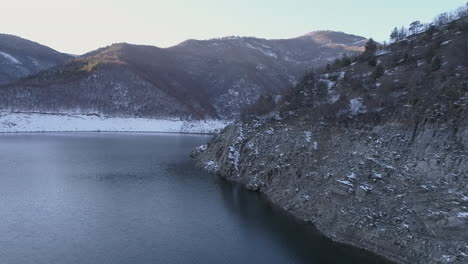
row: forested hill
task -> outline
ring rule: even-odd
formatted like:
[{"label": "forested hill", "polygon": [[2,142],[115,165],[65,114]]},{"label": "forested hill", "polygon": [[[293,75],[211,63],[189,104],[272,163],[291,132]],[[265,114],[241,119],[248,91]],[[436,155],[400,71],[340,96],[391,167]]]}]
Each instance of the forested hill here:
[{"label": "forested hill", "polygon": [[270,40],[248,37],[232,37],[200,41],[196,40],[189,40],[170,48],[163,49],[151,46],[143,46],[127,44],[117,44],[94,51],[52,69],[18,82],[0,87],[0,108],[8,111],[31,112],[29,111],[56,112],[95,113],[100,115],[127,116],[196,118],[236,118],[244,106],[255,102],[260,95],[266,93],[281,93],[301,79],[311,68],[326,64],[338,57],[346,55],[350,56],[361,53],[365,42],[364,38],[339,32],[319,31],[292,39]]}]

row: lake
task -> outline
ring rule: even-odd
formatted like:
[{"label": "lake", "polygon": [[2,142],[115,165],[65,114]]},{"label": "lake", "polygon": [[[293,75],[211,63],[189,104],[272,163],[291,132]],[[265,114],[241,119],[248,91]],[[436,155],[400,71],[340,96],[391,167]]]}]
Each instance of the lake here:
[{"label": "lake", "polygon": [[95,263],[100,264],[187,263],[191,264],[230,263],[266,263],[270,264],[307,263],[382,263],[382,260],[364,251],[334,243],[317,233],[311,226],[303,224],[268,203],[261,194],[249,192],[237,184],[232,184],[195,168],[189,154],[192,149],[207,142],[211,137],[200,135],[161,134],[76,133],[50,134],[0,134],[0,264],[10,264]]}]

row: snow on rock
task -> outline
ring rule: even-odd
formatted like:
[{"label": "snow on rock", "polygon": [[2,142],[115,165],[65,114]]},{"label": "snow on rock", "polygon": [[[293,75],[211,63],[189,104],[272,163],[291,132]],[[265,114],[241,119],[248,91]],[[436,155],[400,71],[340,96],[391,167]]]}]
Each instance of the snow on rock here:
[{"label": "snow on rock", "polygon": [[363,184],[365,185],[360,185],[359,188],[367,192],[369,192],[373,190],[373,187],[367,184]]},{"label": "snow on rock", "polygon": [[468,196],[464,195],[465,194],[460,194],[461,196],[462,201],[468,201]]},{"label": "snow on rock", "polygon": [[205,169],[209,170],[207,171],[215,172],[219,170],[218,164],[215,162],[211,160],[205,163]]},{"label": "snow on rock", "polygon": [[380,56],[391,53],[389,51],[384,49],[381,49],[377,51],[375,55],[378,56]]},{"label": "snow on rock", "polygon": [[327,85],[328,90],[331,90],[335,84],[336,83],[332,81],[327,79],[321,79],[318,81],[326,84],[324,85]]},{"label": "snow on rock", "polygon": [[455,257],[448,255],[444,255],[441,257],[441,261],[444,263],[450,263],[454,261]]},{"label": "snow on rock", "polygon": [[33,113],[0,113],[0,133],[31,132],[89,132],[93,131],[112,132],[156,132],[179,133],[195,133],[212,134],[224,128],[230,122],[223,120],[211,120],[195,121],[197,120],[186,121],[174,119],[158,119],[136,118],[112,117],[100,117],[96,115],[51,114]]},{"label": "snow on rock", "polygon": [[349,181],[355,181],[356,179],[356,175],[354,172],[349,175],[347,177]]},{"label": "snow on rock", "polygon": [[[336,83],[330,80],[326,79],[321,79],[320,78],[319,83],[324,83],[327,87],[329,98],[330,103],[334,103],[338,101],[340,98],[340,94],[335,91],[334,90],[333,88],[335,87]],[[346,73],[344,72],[340,72],[335,76],[337,76],[339,80],[343,80],[345,76]],[[325,78],[329,78],[330,76],[330,74],[326,74],[322,76]]]},{"label": "snow on rock", "polygon": [[312,138],[312,133],[310,132],[305,132],[304,131],[305,135],[306,142],[310,143]]},{"label": "snow on rock", "polygon": [[343,81],[346,75],[346,72],[339,72],[339,76],[338,80],[342,81],[342,79]]},{"label": "snow on rock", "polygon": [[439,45],[442,47],[447,45],[453,40],[448,40],[443,42]]},{"label": "snow on rock", "polygon": [[275,132],[273,128],[270,128],[264,132],[268,134],[270,135],[273,135]]},{"label": "snow on rock", "polygon": [[376,179],[382,179],[383,178],[381,173],[378,173],[374,171],[372,173],[372,177]]},{"label": "snow on rock", "polygon": [[462,218],[468,218],[468,212],[459,212],[457,215],[457,217]]},{"label": "snow on rock", "polygon": [[332,104],[337,102],[341,97],[339,94],[331,94],[330,97],[330,99],[329,99]]},{"label": "snow on rock", "polygon": [[202,152],[206,151],[208,147],[207,144],[203,144],[205,145],[202,145],[196,148],[196,151],[201,152]]},{"label": "snow on rock", "polygon": [[22,64],[21,62],[11,55],[7,53],[1,52],[0,51],[0,55],[1,55],[12,62],[12,63],[17,64]]},{"label": "snow on rock", "polygon": [[349,187],[353,187],[353,185],[350,181],[346,180],[337,180],[337,182],[338,182],[345,185]]},{"label": "snow on rock", "polygon": [[235,143],[236,144],[238,144],[244,141],[245,137],[244,139],[243,127],[239,127],[238,134],[237,132],[237,137]]},{"label": "snow on rock", "polygon": [[235,169],[238,170],[239,161],[240,157],[240,152],[234,146],[230,146],[229,149],[229,153],[228,157],[230,161],[231,161],[234,166]]},{"label": "snow on rock", "polygon": [[366,107],[363,105],[362,100],[361,98],[354,98],[356,99],[351,99],[349,104],[350,108],[350,111],[352,115],[356,115],[360,113],[365,113],[366,111]]}]

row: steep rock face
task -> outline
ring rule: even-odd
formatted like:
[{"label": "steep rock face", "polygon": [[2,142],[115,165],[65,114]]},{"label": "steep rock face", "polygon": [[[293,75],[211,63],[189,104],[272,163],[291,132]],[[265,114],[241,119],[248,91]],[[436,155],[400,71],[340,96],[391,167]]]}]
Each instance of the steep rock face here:
[{"label": "steep rock face", "polygon": [[209,145],[209,149],[198,156],[201,166],[220,174],[231,180],[243,183],[250,189],[262,191],[274,202],[301,219],[312,222],[326,235],[335,240],[365,248],[401,263],[437,263],[452,260],[458,264],[466,261],[467,221],[466,217],[468,201],[466,183],[468,172],[468,158],[465,147],[460,150],[447,152],[445,147],[466,142],[468,130],[456,132],[437,128],[423,128],[415,134],[413,128],[403,127],[399,124],[388,124],[366,130],[361,128],[344,128],[332,126],[314,126],[309,123],[296,122],[286,125],[268,122],[257,129],[245,124],[229,127]]},{"label": "steep rock face", "polygon": [[339,32],[322,32],[317,35],[308,35],[293,39],[279,40],[271,40],[235,37],[202,41],[190,40],[173,47],[165,49],[149,46],[141,46],[126,44],[117,44],[91,52],[70,62],[25,80],[13,84],[0,87],[0,92],[5,95],[0,101],[0,108],[12,111],[69,111],[94,112],[106,115],[157,117],[164,116],[187,118],[216,118],[231,119],[237,117],[244,106],[255,102],[260,95],[266,93],[278,94],[294,84],[311,68],[322,65],[344,54],[358,54],[363,50],[364,38]]},{"label": "steep rock face", "polygon": [[465,44],[468,37],[466,20],[460,20],[450,25],[417,35],[378,51],[365,53],[356,64],[328,72],[324,71],[309,76],[292,91],[284,96],[283,101],[269,114],[259,117],[251,116],[228,127],[208,144],[195,150],[193,154],[201,167],[234,181],[244,183],[248,189],[261,191],[273,202],[303,220],[313,222],[327,237],[373,251],[399,263],[466,263],[468,259],[468,124],[468,69],[466,63]]},{"label": "steep rock face", "polygon": [[32,75],[62,63],[72,58],[70,55],[60,53],[52,49],[34,42],[11,35],[0,34],[0,84],[14,81],[27,76]]}]

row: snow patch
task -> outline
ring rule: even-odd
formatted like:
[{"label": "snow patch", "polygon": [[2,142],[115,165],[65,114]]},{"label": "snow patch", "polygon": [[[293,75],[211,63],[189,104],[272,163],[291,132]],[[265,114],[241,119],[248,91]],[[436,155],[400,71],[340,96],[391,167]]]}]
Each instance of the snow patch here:
[{"label": "snow patch", "polygon": [[339,72],[339,76],[338,80],[342,81],[342,79],[343,81],[346,75],[346,72]]},{"label": "snow patch", "polygon": [[352,173],[351,174],[347,176],[348,180],[352,181],[356,180],[356,176],[357,177],[355,173],[354,172]]},{"label": "snow patch", "polygon": [[205,163],[205,169],[209,170],[207,171],[215,172],[219,170],[219,167],[217,163],[211,160]]},{"label": "snow patch", "polygon": [[461,196],[462,201],[468,201],[468,196],[464,195],[465,194],[460,194]]},{"label": "snow patch", "polygon": [[350,181],[346,180],[338,180],[336,181],[350,187],[353,187],[353,185]]},{"label": "snow patch", "polygon": [[366,108],[363,104],[362,102],[362,98],[354,98],[356,99],[351,99],[349,103],[350,109],[350,111],[352,115],[356,115],[361,113],[365,113],[366,112]]},{"label": "snow patch", "polygon": [[203,121],[192,120],[186,121],[168,118],[164,119],[133,118],[115,117],[102,117],[95,115],[52,114],[38,113],[0,113],[0,133],[33,132],[90,132],[94,131],[111,132],[156,132],[179,133],[195,133],[212,134],[224,128],[229,122],[225,120],[201,120]]},{"label": "snow patch", "polygon": [[327,89],[330,90],[332,89],[335,84],[336,83],[327,79],[320,79],[319,82],[324,83],[327,85]]},{"label": "snow patch", "polygon": [[202,152],[206,151],[208,147],[207,144],[203,144],[205,145],[202,145],[196,148],[196,151],[201,152]]},{"label": "snow patch", "polygon": [[375,55],[378,56],[380,56],[390,53],[389,51],[384,49],[381,49],[377,51]]},{"label": "snow patch", "polygon": [[367,184],[363,184],[365,185],[360,185],[359,188],[367,192],[372,191],[373,189],[373,187]]},{"label": "snow patch", "polygon": [[[270,50],[262,49],[264,48],[256,47],[254,46],[249,43],[246,43],[247,47],[251,48],[260,52],[267,56],[277,59],[278,57],[275,53]],[[270,48],[267,46],[263,46],[268,48]]]},{"label": "snow patch", "polygon": [[447,45],[453,40],[448,40],[443,42],[439,45],[442,47]]},{"label": "snow patch", "polygon": [[459,212],[457,215],[457,217],[462,218],[468,218],[468,212]]},{"label": "snow patch", "polygon": [[12,63],[17,64],[22,64],[21,62],[11,55],[7,53],[1,52],[0,51],[0,55],[1,55],[12,62]]},{"label": "snow patch", "polygon": [[304,132],[305,134],[306,142],[310,143],[312,138],[312,133],[310,132]]},{"label": "snow patch", "polygon": [[230,146],[229,148],[229,152],[230,150],[228,157],[230,161],[231,159],[232,164],[233,164],[235,169],[238,170],[239,161],[240,157],[240,152],[234,146]]}]

